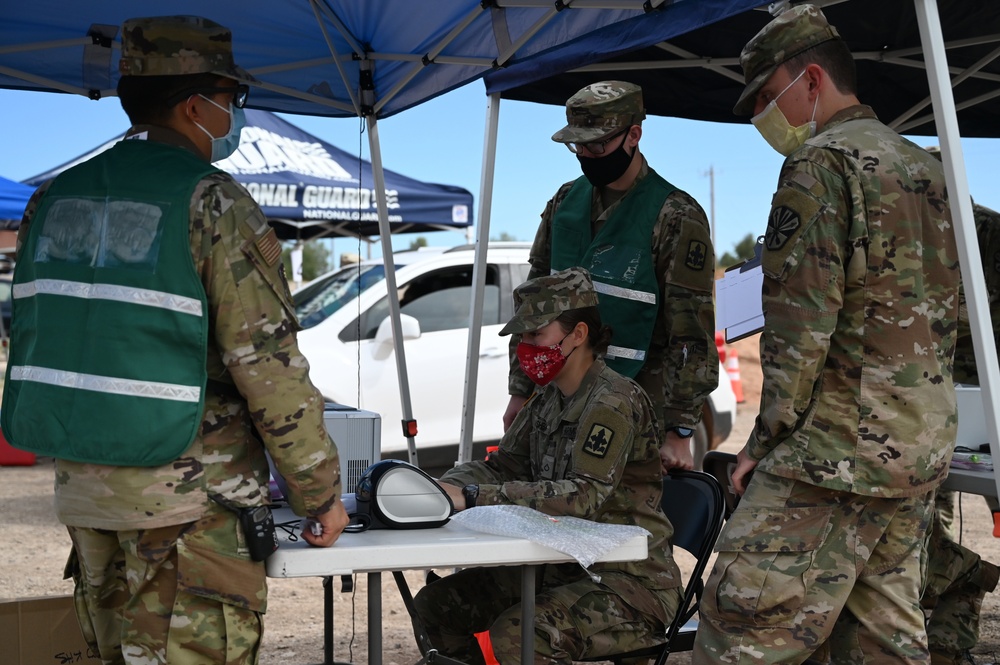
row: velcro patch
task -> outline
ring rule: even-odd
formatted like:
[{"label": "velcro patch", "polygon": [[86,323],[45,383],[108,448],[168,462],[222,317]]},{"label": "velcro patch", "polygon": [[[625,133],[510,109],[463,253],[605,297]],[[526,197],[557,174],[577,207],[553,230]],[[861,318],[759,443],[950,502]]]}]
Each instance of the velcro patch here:
[{"label": "velcro patch", "polygon": [[583,451],[589,454],[600,458],[604,458],[608,451],[612,440],[614,436],[614,431],[609,427],[596,422],[592,427],[583,446]]},{"label": "velcro patch", "polygon": [[263,258],[269,267],[273,267],[281,258],[281,246],[279,241],[273,228],[269,228],[267,232],[256,238],[255,243]]}]

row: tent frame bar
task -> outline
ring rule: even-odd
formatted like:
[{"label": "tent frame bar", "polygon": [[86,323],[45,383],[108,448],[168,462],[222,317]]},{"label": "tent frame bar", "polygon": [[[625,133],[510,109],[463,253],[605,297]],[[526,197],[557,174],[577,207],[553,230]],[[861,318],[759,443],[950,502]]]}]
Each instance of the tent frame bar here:
[{"label": "tent frame bar", "polygon": [[[972,202],[965,170],[965,163],[952,88],[949,81],[946,54],[936,0],[914,0],[921,39],[927,62],[927,73],[944,167],[955,231],[963,285],[965,289],[984,412],[991,452],[996,459],[1000,459],[1000,409],[994,408],[994,390],[1000,387],[1000,372],[990,319],[988,300],[972,210]],[[1000,474],[994,474],[995,491],[1000,497]]]}]

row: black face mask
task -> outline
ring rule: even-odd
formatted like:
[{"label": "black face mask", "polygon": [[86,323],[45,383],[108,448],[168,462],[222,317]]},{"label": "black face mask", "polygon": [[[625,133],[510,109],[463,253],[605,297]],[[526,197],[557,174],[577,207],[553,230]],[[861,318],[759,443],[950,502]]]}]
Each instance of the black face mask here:
[{"label": "black face mask", "polygon": [[606,155],[596,158],[577,155],[583,174],[594,187],[603,187],[619,179],[626,172],[635,154],[628,154],[624,147],[627,140],[623,140],[617,149]]}]

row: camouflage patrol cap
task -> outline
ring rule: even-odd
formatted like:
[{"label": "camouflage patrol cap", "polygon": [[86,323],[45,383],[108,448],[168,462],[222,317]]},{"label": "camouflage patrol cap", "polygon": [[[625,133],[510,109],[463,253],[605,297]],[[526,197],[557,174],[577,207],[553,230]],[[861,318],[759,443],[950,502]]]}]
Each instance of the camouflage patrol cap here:
[{"label": "camouflage patrol cap", "polygon": [[258,82],[249,73],[235,64],[232,51],[232,34],[229,29],[206,18],[194,16],[165,16],[127,19],[123,24],[119,71],[122,76],[163,76],[211,73],[247,83]]},{"label": "camouflage patrol cap", "polygon": [[735,115],[751,115],[754,108],[756,95],[771,77],[780,65],[810,48],[827,41],[841,38],[838,31],[830,25],[821,10],[814,5],[806,4],[790,8],[771,21],[746,44],[740,56],[740,63],[743,68],[746,86],[734,108]]},{"label": "camouflage patrol cap", "polygon": [[553,141],[563,143],[586,143],[597,141],[620,132],[633,125],[640,124],[645,117],[641,89],[638,85],[621,81],[603,81],[586,86],[567,100],[566,104],[567,126],[556,132],[552,137]]},{"label": "camouflage patrol cap", "polygon": [[515,314],[498,335],[504,335],[534,331],[550,323],[567,311],[598,305],[598,298],[588,271],[578,267],[573,267],[527,281],[517,287],[514,291]]}]

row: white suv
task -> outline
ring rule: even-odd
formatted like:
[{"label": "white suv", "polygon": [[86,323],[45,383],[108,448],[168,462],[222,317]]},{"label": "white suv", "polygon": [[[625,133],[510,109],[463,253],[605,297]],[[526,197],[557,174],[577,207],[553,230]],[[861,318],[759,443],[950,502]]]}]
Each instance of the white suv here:
[{"label": "white suv", "polygon": [[[407,447],[401,424],[402,416],[383,262],[367,261],[322,276],[293,294],[298,316],[303,329],[298,335],[299,345],[311,365],[310,377],[327,400],[381,414],[382,423],[381,445],[383,457],[407,459]],[[474,252],[472,245],[448,249],[430,248],[393,254],[400,303],[412,412],[418,424],[416,443],[420,465],[428,470],[449,469],[457,458],[463,402]],[[502,416],[507,404],[508,339],[497,334],[513,314],[512,290],[527,277],[529,243],[492,243],[488,246],[472,457],[481,458],[487,445],[494,445],[503,435]],[[724,370],[720,366],[721,383],[705,406],[704,423],[696,432],[695,456],[717,446],[728,436],[735,418],[736,400]]]}]

